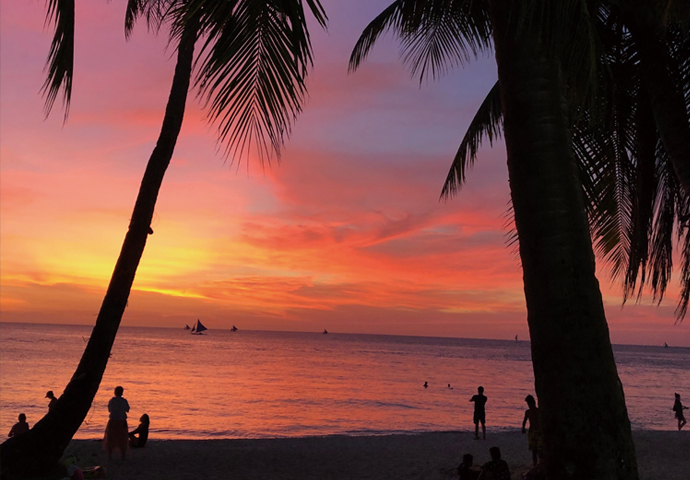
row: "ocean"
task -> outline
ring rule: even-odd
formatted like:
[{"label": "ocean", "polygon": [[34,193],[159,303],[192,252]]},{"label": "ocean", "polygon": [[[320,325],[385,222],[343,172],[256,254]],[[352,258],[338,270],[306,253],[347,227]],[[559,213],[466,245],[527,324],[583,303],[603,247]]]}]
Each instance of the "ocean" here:
[{"label": "ocean", "polygon": [[[143,412],[150,416],[152,439],[268,438],[340,434],[355,435],[473,430],[471,397],[480,384],[485,388],[488,431],[520,428],[525,408],[524,397],[534,391],[529,342],[451,338],[254,331],[207,330],[206,335],[194,336],[182,329],[121,327],[102,383],[88,416],[75,438],[101,438],[107,419],[107,404],[116,385],[122,385],[131,408],[128,421],[132,429]],[[47,411],[46,390],[52,390],[59,396],[75,369],[92,327],[1,323],[0,328],[0,434],[6,435],[20,412],[25,413],[31,426]],[[617,345],[614,350],[633,429],[673,430],[676,424],[671,409],[676,391],[690,405],[690,348]]]}]

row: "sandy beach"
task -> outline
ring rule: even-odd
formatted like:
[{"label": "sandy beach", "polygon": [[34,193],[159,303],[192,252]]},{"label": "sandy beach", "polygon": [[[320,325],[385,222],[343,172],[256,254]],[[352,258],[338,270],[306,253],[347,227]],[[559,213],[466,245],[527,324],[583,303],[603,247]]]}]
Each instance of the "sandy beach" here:
[{"label": "sandy beach", "polygon": [[[487,440],[473,440],[473,432],[444,432],[409,435],[368,436],[355,437],[342,436],[278,439],[240,440],[155,440],[155,434],[145,449],[133,450],[125,461],[118,459],[108,460],[98,440],[74,440],[65,453],[78,456],[81,466],[104,465],[108,472],[107,478],[124,480],[155,479],[183,480],[260,479],[456,479],[455,470],[463,453],[473,453],[476,463],[482,463],[489,460],[488,449],[492,446],[499,446],[510,466],[513,480],[519,479],[532,460],[524,437],[519,431],[488,434]],[[641,480],[688,480],[690,476],[690,431],[634,431]]]}]

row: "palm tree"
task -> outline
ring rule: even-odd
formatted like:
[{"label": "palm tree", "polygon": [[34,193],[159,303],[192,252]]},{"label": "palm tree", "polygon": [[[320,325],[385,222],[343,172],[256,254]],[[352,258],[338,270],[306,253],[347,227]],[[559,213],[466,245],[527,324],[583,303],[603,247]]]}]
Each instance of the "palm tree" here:
[{"label": "palm tree", "polygon": [[[493,43],[498,69],[499,104],[495,94],[484,105],[483,118],[495,118],[500,111],[505,139],[512,203],[522,262],[536,392],[539,398],[546,445],[546,471],[548,479],[638,479],[636,459],[624,398],[613,355],[600,290],[595,274],[595,263],[584,199],[572,141],[572,108],[576,99],[593,106],[597,72],[593,67],[600,45],[590,12],[599,11],[585,1],[532,2],[449,0],[422,1],[398,0],[381,13],[364,31],[351,56],[351,69],[359,67],[379,35],[391,28],[399,35],[403,46],[403,58],[420,76],[442,72],[449,64],[462,63]],[[498,131],[489,127],[483,131],[491,137]]]},{"label": "palm tree", "polygon": [[[229,154],[241,158],[255,146],[262,158],[279,153],[293,121],[301,110],[306,91],[304,80],[312,60],[310,39],[306,24],[304,6],[300,0],[128,0],[125,32],[130,32],[137,18],[144,15],[152,27],[159,28],[166,23],[170,24],[171,42],[177,43],[177,60],[170,93],[159,138],[147,165],[124,242],[93,330],[78,367],[53,409],[26,434],[6,440],[0,448],[2,474],[23,476],[44,472],[53,468],[86,416],[100,384],[148,236],[153,233],[150,225],[160,187],[171,158],[182,123],[187,95],[195,65],[195,43],[203,39],[197,62],[196,85],[207,102],[211,118],[218,121],[219,138],[226,143]],[[46,109],[50,110],[59,91],[63,89],[66,108],[71,94],[74,0],[49,0],[48,11],[57,25],[49,56]],[[306,0],[307,6],[320,25],[325,26],[326,16],[319,0]]]},{"label": "palm tree", "polygon": [[[665,129],[679,145],[690,141],[683,133],[690,125],[687,114],[684,119],[673,113],[677,121],[670,124],[662,112],[655,112],[651,99],[650,68],[642,59],[640,43],[627,26],[627,20],[616,5],[600,10],[597,25],[604,50],[602,58],[605,73],[600,75],[595,112],[577,107],[573,141],[596,250],[608,261],[612,278],[623,278],[624,303],[630,297],[640,298],[645,286],[649,286],[656,300],[662,300],[671,277],[674,244],[680,246],[681,268],[681,291],[676,311],[677,321],[681,321],[686,314],[690,297],[690,239],[688,228],[690,208],[687,192],[674,162],[667,151],[661,132]],[[655,70],[662,83],[665,97],[681,97],[677,104],[667,106],[673,110],[690,111],[690,37],[677,18],[668,22],[658,36],[663,42],[655,61],[666,63]],[[475,162],[478,147],[485,137],[491,142],[500,135],[502,124],[500,89],[497,83],[483,102],[468,129],[453,161],[442,191],[442,197],[447,199],[456,193],[465,181],[466,169]]]},{"label": "palm tree", "polygon": [[[680,171],[664,140],[664,132],[690,130],[689,117],[679,118],[674,112],[669,115],[678,121],[669,126],[666,117],[652,101],[653,87],[639,40],[628,27],[628,19],[613,9],[606,18],[607,37],[615,39],[607,48],[607,58],[615,88],[611,88],[612,93],[598,102],[605,114],[594,121],[586,117],[575,126],[575,140],[590,211],[590,219],[598,249],[612,264],[612,274],[623,278],[624,300],[635,295],[638,299],[647,284],[656,299],[662,299],[670,279],[673,261],[674,232],[678,235],[681,263],[681,292],[676,312],[677,320],[681,322],[687,310],[690,291],[690,270],[688,224],[690,208],[689,197]],[[664,96],[680,96],[680,109],[686,112],[690,104],[690,38],[680,30],[678,24],[669,23],[663,36],[663,44],[658,57],[661,83],[672,82]],[[682,144],[689,139],[681,139],[675,144]]]}]

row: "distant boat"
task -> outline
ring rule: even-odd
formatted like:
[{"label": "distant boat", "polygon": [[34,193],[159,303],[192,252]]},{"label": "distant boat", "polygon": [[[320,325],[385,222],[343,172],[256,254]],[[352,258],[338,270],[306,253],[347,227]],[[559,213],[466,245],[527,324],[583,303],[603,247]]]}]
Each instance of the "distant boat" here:
[{"label": "distant boat", "polygon": [[518,342],[518,335],[515,336],[515,341]]},{"label": "distant boat", "polygon": [[184,330],[190,330],[190,329],[189,325],[185,325]]},{"label": "distant boat", "polygon": [[664,346],[664,348],[669,348],[669,346],[665,341]]},{"label": "distant boat", "polygon": [[234,324],[231,329],[231,331],[235,332],[239,330],[238,329]]},{"label": "distant boat", "polygon": [[323,334],[328,334],[328,331],[325,329],[324,328]]},{"label": "distant boat", "polygon": [[191,333],[195,335],[201,335],[203,331],[207,330],[207,328],[201,323],[199,319],[198,319],[195,325],[191,329]]}]

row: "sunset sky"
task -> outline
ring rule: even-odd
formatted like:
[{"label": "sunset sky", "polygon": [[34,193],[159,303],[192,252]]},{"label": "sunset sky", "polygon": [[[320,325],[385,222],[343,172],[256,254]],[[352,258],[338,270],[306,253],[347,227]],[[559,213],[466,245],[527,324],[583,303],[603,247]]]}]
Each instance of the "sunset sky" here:
[{"label": "sunset sky", "polygon": [[[347,74],[348,56],[362,30],[391,0],[323,1],[330,19],[327,33],[311,25],[316,62],[308,81],[309,99],[279,162],[264,167],[257,161],[234,163],[219,154],[214,126],[208,124],[196,96],[191,95],[182,132],[158,202],[152,230],[122,324],[179,327],[200,318],[210,328],[261,329],[497,338],[528,338],[520,263],[515,247],[510,245],[509,191],[503,143],[485,147],[461,194],[449,202],[439,201],[439,193],[454,154],[471,117],[496,80],[495,62],[489,55],[422,86],[400,62],[397,45],[389,35],[357,73]],[[1,239],[2,322],[93,324],[123,238],[142,174],[159,131],[174,66],[166,35],[150,35],[142,22],[127,43],[123,34],[124,0],[77,1],[77,31],[73,101],[66,124],[58,105],[46,120],[40,93],[51,35],[45,24],[45,0],[0,0],[0,43]],[[648,296],[621,309],[621,291],[600,260],[599,275],[614,343],[690,345],[690,323],[673,324],[678,281],[658,308]]]}]

